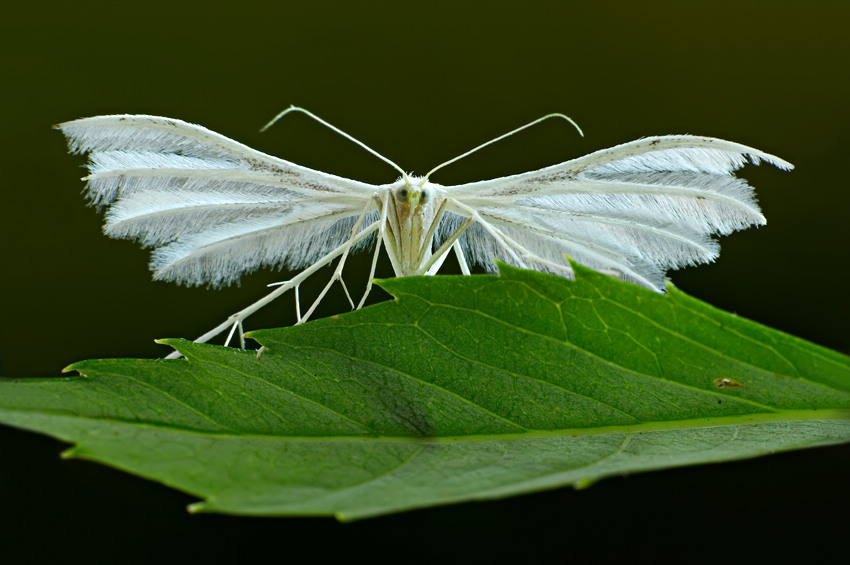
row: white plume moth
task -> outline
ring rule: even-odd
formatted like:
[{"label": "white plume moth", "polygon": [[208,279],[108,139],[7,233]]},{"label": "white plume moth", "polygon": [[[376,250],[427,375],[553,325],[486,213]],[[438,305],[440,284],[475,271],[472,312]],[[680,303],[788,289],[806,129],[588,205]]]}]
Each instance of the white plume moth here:
[{"label": "white plume moth", "polygon": [[[269,125],[290,111],[303,112],[392,165],[402,176],[392,184],[373,185],[317,171],[259,152],[207,129],[175,119],[141,115],[112,115],[75,120],[55,126],[67,136],[71,153],[89,153],[87,194],[93,206],[108,207],[104,232],[111,237],[137,239],[145,246],[154,248],[150,265],[155,279],[218,287],[238,281],[241,275],[264,266],[303,270],[264,298],[232,316],[196,340],[202,343],[230,328],[226,344],[247,317],[288,290],[295,289],[299,323],[308,319],[334,282],[339,281],[355,308],[341,275],[350,252],[373,244],[371,281],[382,245],[397,276],[433,275],[453,252],[465,275],[476,264],[494,272],[494,258],[519,267],[572,276],[565,254],[586,266],[663,293],[666,270],[712,261],[720,250],[712,236],[766,223],[749,184],[731,174],[748,162],[766,162],[788,171],[792,164],[752,148],[719,139],[686,135],[648,137],[531,172],[453,186],[442,186],[429,180],[434,171],[487,145],[550,117],[569,117],[552,114],[499,137],[437,167],[423,177],[408,176],[398,165],[304,109],[292,107],[278,115]],[[301,281],[338,259],[332,278],[303,316],[297,291]],[[370,281],[357,307],[362,306],[372,286]]]}]

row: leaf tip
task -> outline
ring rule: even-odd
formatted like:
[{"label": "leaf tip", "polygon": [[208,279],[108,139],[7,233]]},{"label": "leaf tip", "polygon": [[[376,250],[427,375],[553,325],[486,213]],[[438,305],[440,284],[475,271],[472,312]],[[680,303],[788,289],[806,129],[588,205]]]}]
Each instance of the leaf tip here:
[{"label": "leaf tip", "polygon": [[78,367],[82,365],[85,362],[79,361],[71,364],[62,369],[61,372],[63,374],[71,372],[76,372],[81,375],[83,374]]},{"label": "leaf tip", "polygon": [[391,278],[375,278],[372,282],[385,291],[394,299],[398,299],[397,288],[396,283],[404,284],[407,282],[398,277],[393,277]]},{"label": "leaf tip", "polygon": [[513,272],[520,270],[520,269],[500,260],[494,258],[494,262],[499,270],[499,274],[501,275]]},{"label": "leaf tip", "polygon": [[[579,276],[592,278],[595,277],[603,277],[610,278],[600,272],[576,262],[569,255],[563,255],[569,264],[572,273],[561,274],[561,278],[568,280],[576,280]],[[512,274],[527,271],[527,269],[520,268],[498,260],[495,260],[500,276],[506,276],[510,277]]]},{"label": "leaf tip", "polygon": [[[153,341],[159,345],[165,345],[171,347],[175,352],[166,357],[166,359],[179,359],[181,356],[186,358],[186,353],[182,350],[195,342],[180,338],[160,338]],[[171,357],[175,353],[179,355],[176,357]]]}]

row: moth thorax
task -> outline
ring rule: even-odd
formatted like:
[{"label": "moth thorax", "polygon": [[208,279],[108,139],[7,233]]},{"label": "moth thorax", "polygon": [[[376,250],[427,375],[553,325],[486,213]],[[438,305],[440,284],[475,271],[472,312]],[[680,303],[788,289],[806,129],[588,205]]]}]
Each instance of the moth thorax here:
[{"label": "moth thorax", "polygon": [[423,267],[432,254],[432,241],[444,198],[437,188],[421,179],[413,178],[406,178],[399,181],[393,188],[389,199],[387,224],[387,246],[395,253],[397,276],[410,276],[424,274]]}]

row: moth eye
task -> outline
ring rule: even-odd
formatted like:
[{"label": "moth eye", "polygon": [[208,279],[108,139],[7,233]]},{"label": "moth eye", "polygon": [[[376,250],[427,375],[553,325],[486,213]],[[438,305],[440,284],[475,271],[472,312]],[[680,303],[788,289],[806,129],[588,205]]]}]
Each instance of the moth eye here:
[{"label": "moth eye", "polygon": [[409,193],[407,189],[408,188],[401,188],[396,191],[396,196],[398,200],[403,202],[407,201]]},{"label": "moth eye", "polygon": [[426,204],[430,199],[430,192],[426,190],[422,190],[420,198],[420,204]]}]

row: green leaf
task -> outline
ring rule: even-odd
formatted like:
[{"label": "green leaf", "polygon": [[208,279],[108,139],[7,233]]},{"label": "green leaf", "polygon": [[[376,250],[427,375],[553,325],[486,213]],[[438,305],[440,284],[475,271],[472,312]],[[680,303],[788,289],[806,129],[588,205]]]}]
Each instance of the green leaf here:
[{"label": "green leaf", "polygon": [[663,296],[576,266],[578,281],[502,266],[501,276],[442,277],[391,279],[380,282],[398,300],[295,327],[253,332],[251,336],[267,348],[260,354],[178,340],[163,340],[185,354],[185,360],[93,360],[72,365],[83,377],[0,381],[0,422],[40,431],[77,445],[65,454],[97,461],[170,485],[203,498],[192,510],[257,515],[333,515],[347,520],[451,502],[495,498],[567,485],[584,487],[603,477],[646,470],[751,457],[777,451],[850,441],[850,358],[713,308],[671,288]]}]

